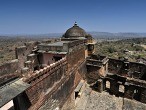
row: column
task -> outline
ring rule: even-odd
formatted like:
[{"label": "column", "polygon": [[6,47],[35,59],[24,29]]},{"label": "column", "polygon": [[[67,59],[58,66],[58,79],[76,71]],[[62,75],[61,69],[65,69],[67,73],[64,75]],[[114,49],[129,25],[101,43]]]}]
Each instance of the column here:
[{"label": "column", "polygon": [[104,91],[105,87],[104,89],[105,85],[105,84],[103,80],[104,79],[98,79],[97,82],[98,88],[97,86],[98,92],[100,92]]}]

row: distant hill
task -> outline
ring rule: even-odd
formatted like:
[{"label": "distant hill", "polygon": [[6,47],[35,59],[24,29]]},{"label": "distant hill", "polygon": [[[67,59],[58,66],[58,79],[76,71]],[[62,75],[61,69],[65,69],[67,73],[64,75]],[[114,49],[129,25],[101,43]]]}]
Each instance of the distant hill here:
[{"label": "distant hill", "polygon": [[[123,33],[125,32],[121,33],[116,33],[102,32],[86,32],[90,34],[95,38],[104,39],[111,39],[115,38],[116,39],[120,39],[133,38],[146,37],[146,33],[139,33],[127,32]],[[49,34],[44,34],[32,35],[34,34],[30,35],[2,35],[2,37],[0,35],[0,38],[12,37],[21,37],[28,38],[26,37],[33,38],[57,38],[62,36],[64,34],[62,33],[47,33]]]},{"label": "distant hill", "polygon": [[106,39],[110,38],[108,39],[113,38],[123,39],[128,38],[133,38],[146,37],[146,33],[131,33],[133,32],[129,33],[131,32],[127,33],[128,32],[124,33],[116,33],[102,32],[89,32],[93,37],[98,38],[106,38]]}]

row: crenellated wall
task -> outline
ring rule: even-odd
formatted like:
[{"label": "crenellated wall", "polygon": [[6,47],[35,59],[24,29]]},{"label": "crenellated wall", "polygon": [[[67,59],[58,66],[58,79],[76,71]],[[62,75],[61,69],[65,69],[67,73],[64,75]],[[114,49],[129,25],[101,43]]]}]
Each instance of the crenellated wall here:
[{"label": "crenellated wall", "polygon": [[[47,97],[46,96],[47,94],[51,94],[51,91],[55,90],[55,88],[56,88],[58,84],[62,84],[61,82],[63,81],[66,75],[67,67],[67,63],[66,58],[64,58],[60,60],[59,61],[48,66],[33,73],[28,74],[28,75],[24,77],[26,78],[23,78],[24,81],[32,85],[25,91],[32,105],[31,105],[30,109],[37,108],[41,107],[42,105],[40,105],[41,104],[45,101],[45,98],[43,100],[42,97]],[[38,102],[43,101],[39,105],[37,104]]]},{"label": "crenellated wall", "polygon": [[[86,72],[85,65],[86,64],[85,61],[79,62],[78,61],[78,65],[74,66],[74,69],[70,70],[68,70],[68,62],[66,57],[65,57],[60,60],[44,68],[34,72],[35,73],[30,73],[22,80],[30,84],[32,85],[25,91],[28,97],[31,104],[31,105],[29,108],[29,110],[39,109],[42,110],[46,109],[53,110],[58,107],[58,108],[62,108],[62,107],[67,100],[73,93],[74,88],[77,86],[82,77],[81,76]],[[73,98],[72,100],[74,100]],[[68,107],[67,105],[66,107]]]}]

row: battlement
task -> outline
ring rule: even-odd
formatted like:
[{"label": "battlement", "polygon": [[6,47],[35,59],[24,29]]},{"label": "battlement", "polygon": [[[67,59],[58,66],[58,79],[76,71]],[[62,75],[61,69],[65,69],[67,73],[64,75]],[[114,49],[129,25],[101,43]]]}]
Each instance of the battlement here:
[{"label": "battlement", "polygon": [[27,74],[24,78],[23,76],[23,81],[26,82],[30,83],[38,79],[40,79],[38,78],[44,75],[44,74],[48,74],[49,75],[60,68],[62,66],[66,65],[67,63],[66,57],[62,58],[62,59],[58,61],[43,68],[44,69],[37,70],[32,73],[28,73],[28,76]]}]

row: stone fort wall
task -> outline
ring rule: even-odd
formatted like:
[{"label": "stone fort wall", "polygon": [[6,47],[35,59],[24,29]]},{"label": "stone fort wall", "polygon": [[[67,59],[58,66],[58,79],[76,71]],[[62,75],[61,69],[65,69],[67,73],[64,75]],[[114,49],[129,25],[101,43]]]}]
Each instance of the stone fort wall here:
[{"label": "stone fort wall", "polygon": [[[62,108],[62,107],[67,100],[74,92],[73,90],[74,90],[80,81],[82,77],[86,72],[85,54],[85,50],[84,43],[71,47],[73,48],[69,48],[69,52],[65,57],[58,61],[50,65],[32,73],[27,73],[27,74],[24,79],[22,80],[32,85],[25,91],[25,92],[31,104],[31,105],[29,108],[29,110],[39,109],[41,110],[48,109],[52,110],[58,107],[58,108]],[[74,100],[73,96],[72,99],[73,100]],[[67,104],[66,108],[68,106]]]}]

